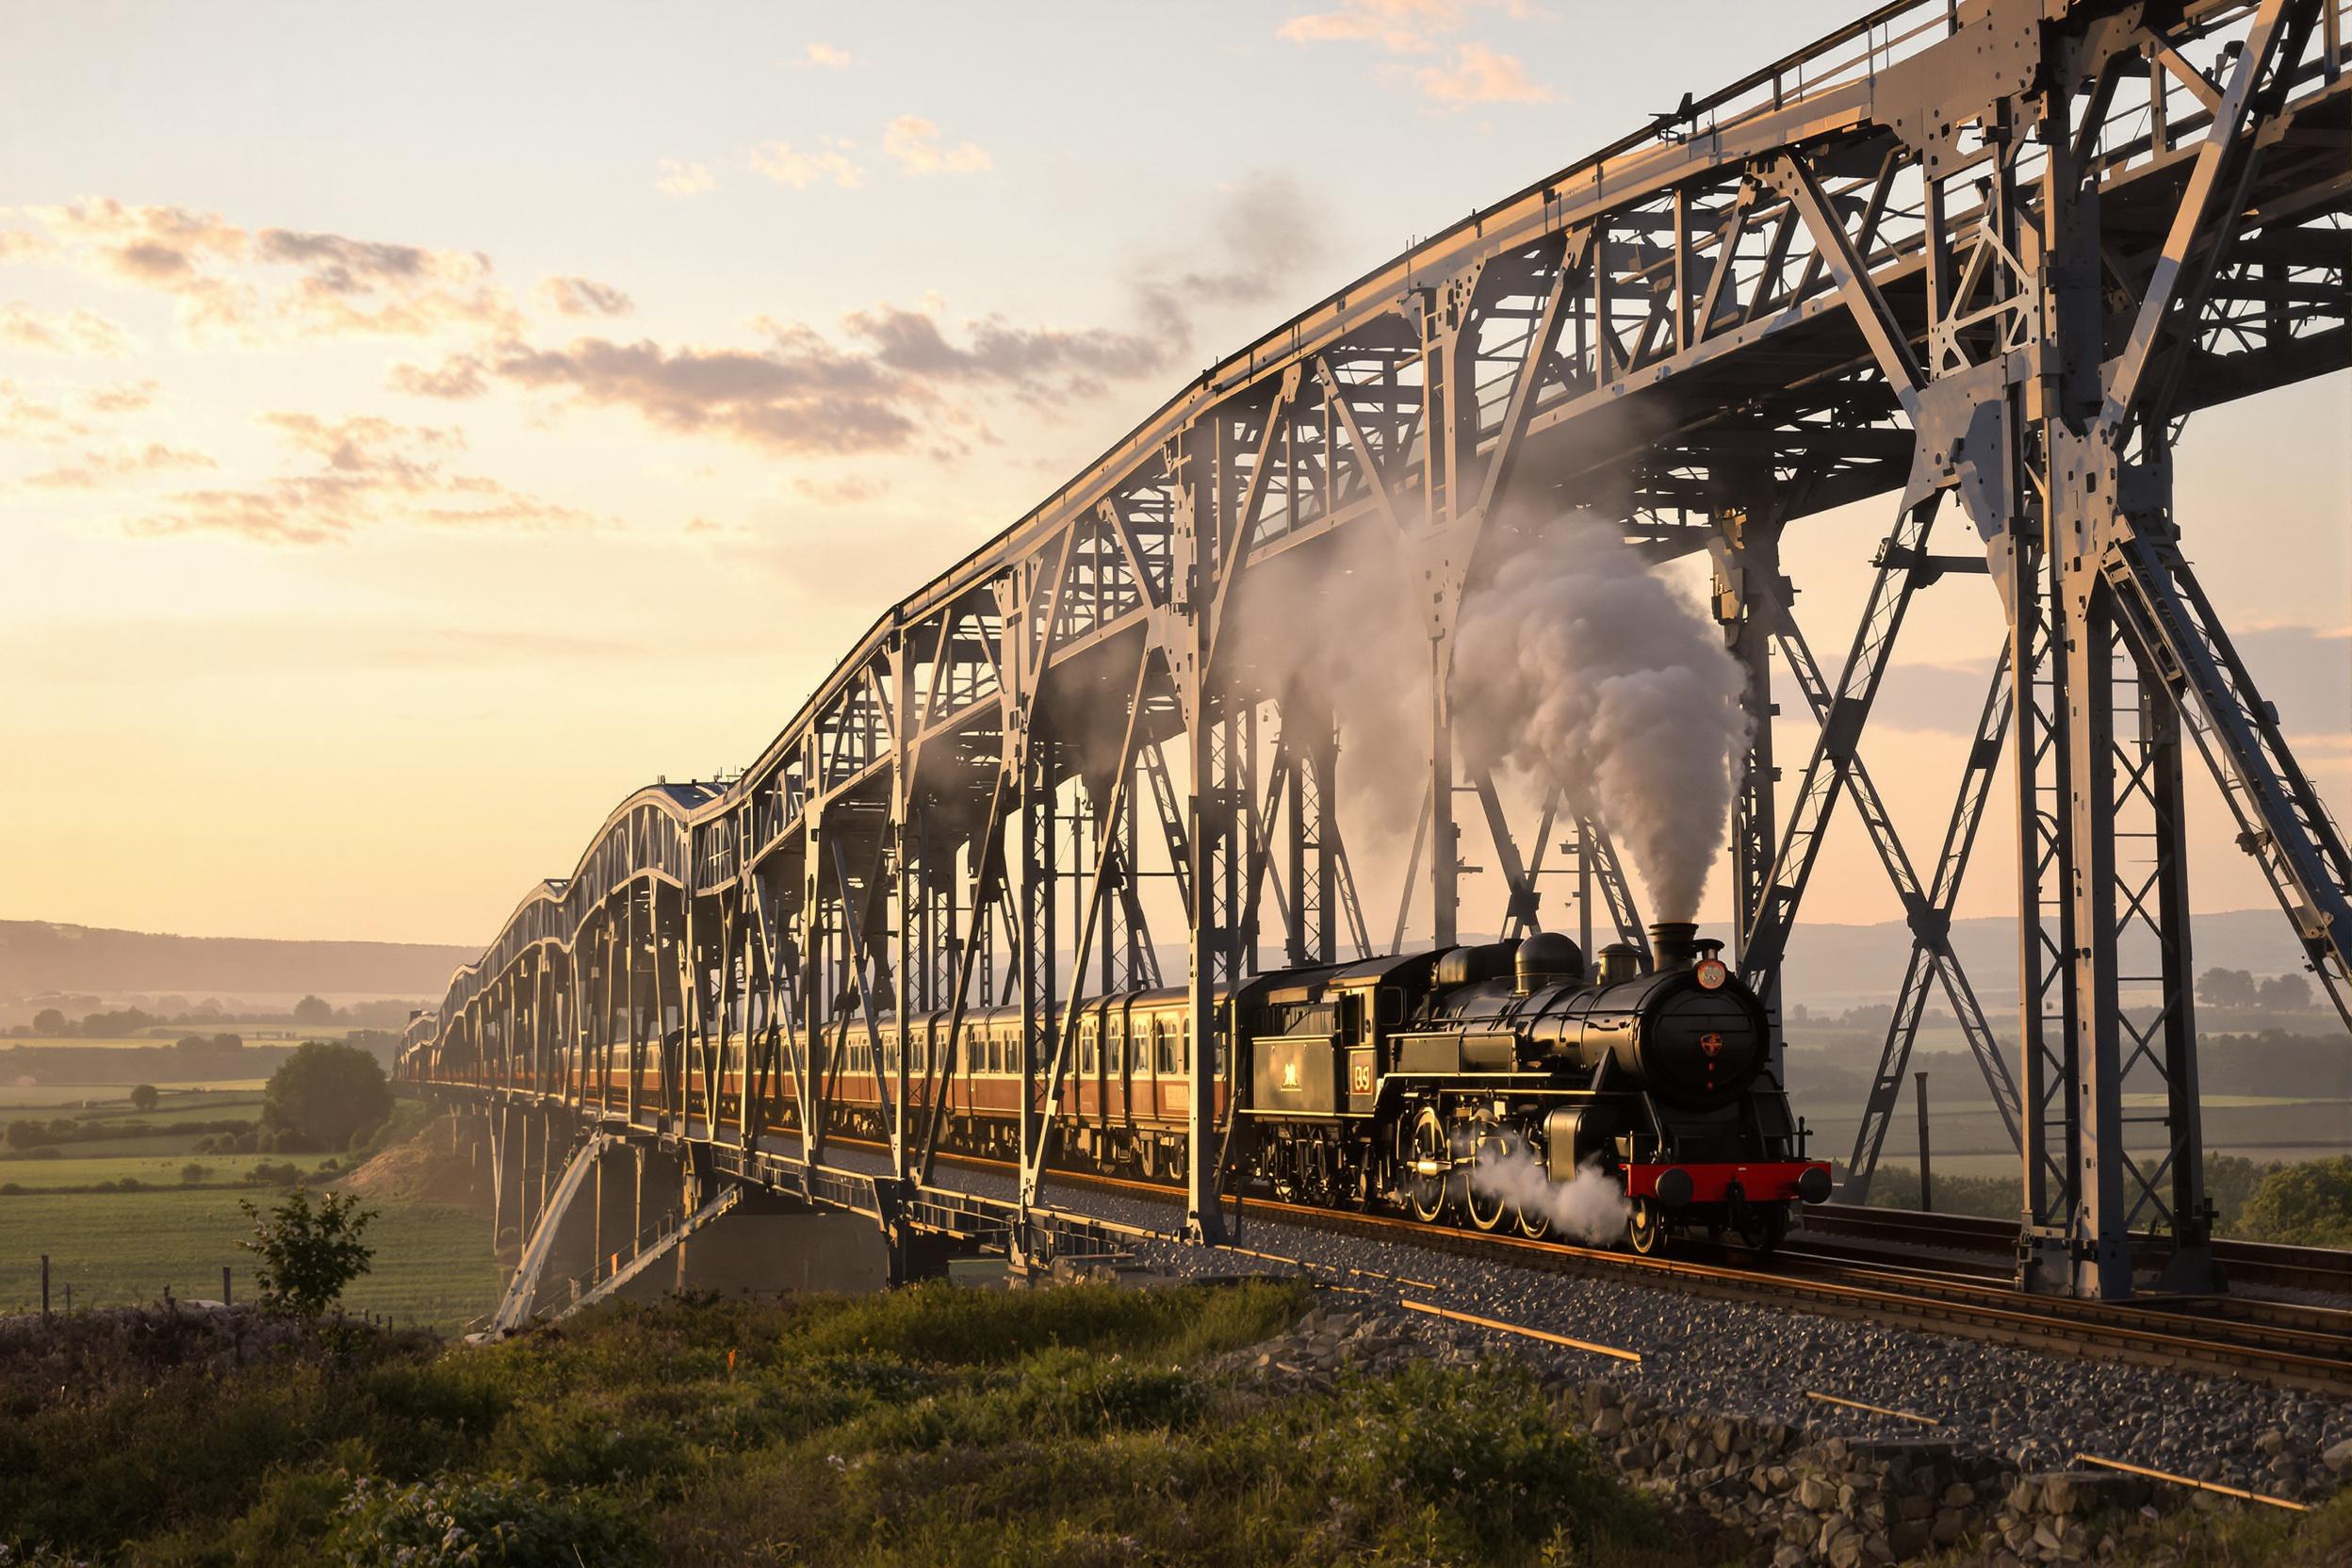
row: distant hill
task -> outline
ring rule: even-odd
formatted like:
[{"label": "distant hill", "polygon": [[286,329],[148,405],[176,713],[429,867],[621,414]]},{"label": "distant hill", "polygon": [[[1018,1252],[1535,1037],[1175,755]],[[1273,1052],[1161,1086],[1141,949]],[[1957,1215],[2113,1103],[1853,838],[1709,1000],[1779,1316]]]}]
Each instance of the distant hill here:
[{"label": "distant hill", "polygon": [[0,997],[21,997],[41,992],[223,994],[229,992],[439,997],[456,966],[479,956],[480,948],[368,941],[315,941],[224,938],[196,938],[26,921],[0,921]]},{"label": "distant hill", "polygon": [[[1832,1013],[1859,1003],[1891,1003],[1900,985],[1912,942],[1907,928],[1896,921],[1863,926],[1800,922],[1790,938],[1784,964],[1784,997]],[[2246,970],[2260,977],[2302,970],[2302,955],[2284,915],[2274,907],[2195,914],[2192,918],[2191,958],[2196,974],[2216,966]],[[1981,918],[1954,921],[1951,939],[1976,991],[1988,1007],[2014,1005],[2017,984],[2017,924],[2013,919]],[[2126,973],[2152,972],[2143,955],[2127,953]]]}]

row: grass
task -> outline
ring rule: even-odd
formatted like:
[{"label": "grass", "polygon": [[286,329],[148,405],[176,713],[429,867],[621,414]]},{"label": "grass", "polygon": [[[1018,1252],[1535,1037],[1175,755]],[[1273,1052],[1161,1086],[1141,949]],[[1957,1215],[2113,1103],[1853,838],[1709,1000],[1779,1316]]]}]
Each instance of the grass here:
[{"label": "grass", "polygon": [[[267,1207],[277,1195],[258,1189],[176,1187],[177,1160],[164,1175],[172,1189],[122,1194],[34,1193],[0,1198],[0,1313],[38,1307],[41,1254],[51,1255],[54,1304],[62,1305],[64,1286],[72,1283],[76,1306],[154,1301],[168,1284],[181,1298],[218,1298],[222,1265],[232,1266],[235,1292],[248,1298],[253,1289],[248,1256],[234,1245],[251,1230],[237,1204],[247,1199]],[[427,1205],[385,1203],[366,1234],[378,1250],[372,1272],[352,1287],[346,1299],[353,1309],[389,1314],[395,1319],[451,1331],[489,1310],[503,1281],[491,1250],[488,1219],[464,1211]],[[107,1161],[12,1163],[5,1170],[114,1165]],[[240,1156],[203,1162],[225,1168]]]},{"label": "grass", "polygon": [[20,1538],[136,1566],[459,1560],[466,1544],[445,1522],[508,1544],[479,1560],[574,1565],[792,1562],[818,1568],[948,1564],[1269,1563],[1661,1565],[1718,1560],[1621,1483],[1521,1370],[1417,1367],[1380,1381],[1344,1381],[1336,1393],[1281,1396],[1201,1370],[1203,1359],[1278,1331],[1307,1304],[1302,1286],[1264,1284],[1136,1292],[1096,1287],[986,1295],[937,1286],[860,1298],[606,1306],[562,1329],[486,1349],[448,1353],[377,1334],[213,1377],[200,1370],[62,1379],[53,1366],[0,1371],[0,1513]]}]

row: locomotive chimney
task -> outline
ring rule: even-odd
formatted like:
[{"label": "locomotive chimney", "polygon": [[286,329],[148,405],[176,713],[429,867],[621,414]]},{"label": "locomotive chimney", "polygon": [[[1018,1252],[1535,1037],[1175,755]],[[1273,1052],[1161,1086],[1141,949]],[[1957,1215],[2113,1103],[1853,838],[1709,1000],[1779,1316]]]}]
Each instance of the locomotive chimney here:
[{"label": "locomotive chimney", "polygon": [[1661,973],[1690,968],[1695,960],[1696,939],[1698,927],[1695,922],[1656,922],[1648,927],[1652,944],[1654,972]]}]

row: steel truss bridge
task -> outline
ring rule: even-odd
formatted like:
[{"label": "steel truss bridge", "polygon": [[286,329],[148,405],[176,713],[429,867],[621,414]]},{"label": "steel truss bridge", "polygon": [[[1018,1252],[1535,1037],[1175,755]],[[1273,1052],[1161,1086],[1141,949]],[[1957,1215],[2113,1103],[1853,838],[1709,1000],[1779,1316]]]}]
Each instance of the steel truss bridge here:
[{"label": "steel truss bridge", "polygon": [[[1205,373],[1023,519],[886,612],[740,777],[641,790],[612,811],[568,877],[537,886],[409,1039],[409,1075],[695,1153],[707,1168],[920,1228],[978,1224],[938,1217],[940,1081],[972,1010],[1012,1001],[1022,1009],[1019,1196],[994,1222],[1015,1251],[1054,1245],[1039,1189],[1073,1060],[1078,992],[1156,986],[1169,906],[1182,911],[1190,992],[1188,1231],[1217,1239],[1223,1129],[1213,1122],[1208,995],[1257,969],[1394,948],[1416,906],[1437,944],[1455,941],[1468,816],[1506,886],[1509,930],[1531,928],[1546,846],[1568,835],[1582,919],[1642,940],[1632,897],[1579,779],[1556,779],[1530,812],[1455,754],[1448,689],[1458,612],[1501,539],[1529,517],[1592,508],[1650,557],[1711,556],[1716,609],[1756,720],[1732,821],[1740,968],[1770,997],[1832,819],[1858,816],[1905,910],[1915,944],[1852,1161],[1848,1195],[1868,1185],[1929,996],[1948,1002],[2022,1152],[2021,1286],[2112,1298],[2131,1293],[2133,1249],[2166,1258],[2172,1286],[2209,1287],[2182,800],[2184,769],[2206,766],[2328,995],[2352,1004],[2352,858],[2183,555],[2197,523],[2174,512],[2171,453],[2197,410],[2343,368],[2352,357],[2352,82],[2344,78],[2346,0],[1924,0],[1886,6],[1413,246]],[[1338,816],[1339,716],[1253,652],[1246,628],[1369,561],[1397,574],[1429,652],[1426,785],[1405,884],[1367,912]],[[1998,664],[1940,843],[1900,834],[1863,761],[1873,702],[1916,594],[1957,571],[1986,576],[2001,612]],[[1808,515],[1883,496],[1892,514],[1861,623],[1838,663],[1823,666],[1792,616],[1779,541]],[[1964,973],[1947,928],[2004,749],[2014,766],[2020,994],[1987,1002]],[[950,1015],[947,1053],[883,1060],[889,1173],[847,1180],[826,1161],[832,1074],[892,1003]],[[1804,695],[1803,724],[1772,722],[1774,659]],[[762,1097],[786,1079],[810,1115],[765,1126]],[[2126,1080],[2163,1090],[2161,1114],[2125,1116]]]}]

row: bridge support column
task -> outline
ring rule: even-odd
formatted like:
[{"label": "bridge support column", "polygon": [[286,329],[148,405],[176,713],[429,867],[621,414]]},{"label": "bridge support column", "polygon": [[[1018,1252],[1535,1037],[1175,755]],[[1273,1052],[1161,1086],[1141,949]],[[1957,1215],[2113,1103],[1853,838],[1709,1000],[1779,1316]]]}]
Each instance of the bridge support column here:
[{"label": "bridge support column", "polygon": [[[597,1155],[596,1168],[582,1180],[582,1188],[558,1212],[551,1212],[541,1223],[552,1222],[555,1227],[539,1271],[540,1305],[547,1310],[559,1310],[570,1294],[564,1282],[587,1274],[595,1265],[600,1237],[595,1185],[603,1168],[603,1155]],[[527,1255],[531,1237],[527,1233],[525,1246]]]}]

